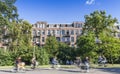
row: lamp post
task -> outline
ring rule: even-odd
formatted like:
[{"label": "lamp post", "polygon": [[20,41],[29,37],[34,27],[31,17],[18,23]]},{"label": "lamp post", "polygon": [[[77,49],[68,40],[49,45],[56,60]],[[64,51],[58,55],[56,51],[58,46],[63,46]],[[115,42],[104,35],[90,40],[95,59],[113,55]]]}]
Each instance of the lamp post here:
[{"label": "lamp post", "polygon": [[96,36],[95,41],[98,46],[98,51],[102,56],[102,49],[100,49],[100,44],[103,42],[97,37]]},{"label": "lamp post", "polygon": [[35,57],[35,43],[34,41],[34,46],[33,53],[33,57]]}]

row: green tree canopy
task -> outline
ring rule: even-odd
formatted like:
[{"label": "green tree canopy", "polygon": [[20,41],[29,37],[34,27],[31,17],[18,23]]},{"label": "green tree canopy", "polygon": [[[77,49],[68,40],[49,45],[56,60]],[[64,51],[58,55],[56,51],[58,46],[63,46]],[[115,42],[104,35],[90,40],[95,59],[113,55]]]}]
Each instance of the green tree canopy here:
[{"label": "green tree canopy", "polygon": [[96,37],[99,37],[99,34],[104,31],[105,32],[106,31],[110,31],[110,28],[107,28],[114,25],[117,21],[117,19],[116,18],[112,18],[111,15],[106,15],[106,12],[104,11],[95,11],[89,15],[85,15],[85,24],[83,29],[83,33],[87,33],[87,32],[91,31],[95,33]]},{"label": "green tree canopy", "polygon": [[45,46],[44,46],[50,56],[51,57],[56,56],[59,45],[58,46],[58,41],[57,41],[55,36],[51,36],[46,39],[46,42]]},{"label": "green tree canopy", "polygon": [[[113,33],[117,32],[116,31],[115,29],[114,31],[114,24],[117,23],[117,19],[116,18],[112,18],[112,16],[111,15],[107,15],[105,11],[95,11],[92,13],[89,14],[91,15],[85,15],[85,24],[83,28],[83,36],[81,36],[79,40],[80,42],[80,43],[78,42],[79,49],[81,49],[82,51],[79,50],[79,52],[83,53],[87,53],[87,52],[91,51],[91,47],[94,48],[95,48],[96,53],[100,53],[106,56],[109,62],[114,62],[116,59],[117,58],[119,57],[117,52],[119,52],[119,41],[118,39],[114,37]],[[100,44],[96,44],[96,46],[95,47],[96,40],[94,39],[97,38],[99,42],[96,42]],[[92,32],[93,34],[92,36],[88,34]],[[90,45],[87,44],[92,44],[92,46]],[[89,40],[91,39],[94,41]],[[89,37],[86,37],[87,36]],[[89,41],[86,41],[87,40]],[[88,50],[89,48],[89,51]]]},{"label": "green tree canopy", "polygon": [[18,15],[16,6],[13,4],[17,1],[15,0],[0,0],[0,40],[1,42],[4,38],[4,34],[5,35],[7,31],[9,31],[8,27],[9,29],[9,25],[11,25],[10,22],[17,21],[18,21]]},{"label": "green tree canopy", "polygon": [[[10,30],[9,35],[10,33],[10,39],[12,40],[10,44],[11,44],[10,47],[11,50],[15,50],[17,51],[16,47],[18,47],[18,48],[22,46],[23,49],[27,49],[25,48],[30,47],[32,42],[31,41],[32,37],[31,33],[32,29],[32,25],[26,21],[23,21],[19,23],[13,22],[10,27],[11,27]],[[15,25],[17,26],[14,26]],[[15,46],[15,49],[14,48]]]},{"label": "green tree canopy", "polygon": [[59,42],[59,48],[57,54],[58,59],[62,64],[66,64],[66,61],[69,60],[69,61],[72,60],[73,61],[75,59],[76,55],[75,49],[71,47],[68,47],[70,46],[62,42]]},{"label": "green tree canopy", "polygon": [[89,31],[89,34],[80,36],[77,40],[77,47],[78,45],[77,52],[77,56],[83,57],[83,58],[87,56],[88,56],[93,59],[97,57],[94,57],[97,55],[96,50],[96,46],[94,36],[95,36],[94,33],[90,33]]},{"label": "green tree canopy", "polygon": [[6,18],[10,21],[18,20],[18,15],[16,6],[13,4],[17,1],[15,0],[0,0],[0,15],[1,15],[5,18]]},{"label": "green tree canopy", "polygon": [[102,41],[101,50],[102,48],[102,53],[107,57],[107,61],[113,64],[114,63],[118,63],[118,61],[120,60],[119,56],[120,58],[119,52],[120,54],[120,48],[119,43],[120,45],[120,40],[118,38],[112,37],[108,37],[107,35],[101,34],[100,38]]}]

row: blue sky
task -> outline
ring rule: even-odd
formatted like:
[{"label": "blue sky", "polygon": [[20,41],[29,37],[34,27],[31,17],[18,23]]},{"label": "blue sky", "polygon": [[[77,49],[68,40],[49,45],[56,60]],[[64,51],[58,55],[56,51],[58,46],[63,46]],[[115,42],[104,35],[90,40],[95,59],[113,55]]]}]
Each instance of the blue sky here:
[{"label": "blue sky", "polygon": [[15,4],[18,9],[19,17],[23,19],[28,21],[33,24],[37,22],[38,21],[47,21],[49,23],[72,23],[74,21],[83,21],[84,23],[84,15],[88,15],[92,12],[96,10],[105,10],[108,16],[108,14],[110,14],[114,17],[116,17],[120,23],[120,0],[17,0],[17,2]]}]

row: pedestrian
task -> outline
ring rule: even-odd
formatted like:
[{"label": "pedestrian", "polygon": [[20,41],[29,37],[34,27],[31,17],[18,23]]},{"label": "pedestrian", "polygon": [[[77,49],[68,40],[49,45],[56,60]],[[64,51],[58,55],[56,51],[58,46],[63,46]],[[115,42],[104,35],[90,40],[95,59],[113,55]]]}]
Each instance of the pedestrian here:
[{"label": "pedestrian", "polygon": [[31,68],[34,69],[35,69],[36,65],[36,58],[34,56],[31,60]]},{"label": "pedestrian", "polygon": [[89,72],[90,62],[90,61],[89,57],[85,57],[84,63],[86,68],[86,72]]},{"label": "pedestrian", "polygon": [[69,60],[66,60],[66,65],[69,65],[70,64]]},{"label": "pedestrian", "polygon": [[58,62],[56,57],[55,56],[52,60],[52,68],[55,68],[55,66],[60,66]]},{"label": "pedestrian", "polygon": [[76,57],[75,64],[76,62],[77,67],[81,66],[82,60],[81,62],[81,57]]},{"label": "pedestrian", "polygon": [[70,61],[70,65],[73,65],[73,61],[71,59]]},{"label": "pedestrian", "polygon": [[102,59],[103,57],[102,62],[102,63],[104,67],[106,66],[106,62],[107,62],[106,58],[103,54]]},{"label": "pedestrian", "polygon": [[17,58],[16,58],[15,62],[16,66],[15,64],[16,68],[16,69],[18,72],[20,68],[21,69],[25,70],[25,64],[26,63],[22,62],[22,60],[20,56]]},{"label": "pedestrian", "polygon": [[18,59],[17,57],[15,61],[16,69],[17,71],[18,69],[18,68],[20,65],[22,61],[21,62],[21,57],[19,55]]},{"label": "pedestrian", "polygon": [[98,62],[99,66],[101,66],[103,59],[101,55],[98,57]]},{"label": "pedestrian", "polygon": [[55,64],[56,66],[58,62],[57,61],[56,57],[53,57],[52,62],[52,68],[55,68]]}]

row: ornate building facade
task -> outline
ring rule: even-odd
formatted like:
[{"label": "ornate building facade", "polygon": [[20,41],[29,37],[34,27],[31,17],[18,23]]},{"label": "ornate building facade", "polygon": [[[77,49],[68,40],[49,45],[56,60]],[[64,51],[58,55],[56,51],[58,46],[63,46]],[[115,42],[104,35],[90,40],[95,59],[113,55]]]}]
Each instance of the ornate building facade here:
[{"label": "ornate building facade", "polygon": [[63,42],[67,44],[72,47],[75,47],[76,45],[76,41],[78,37],[79,36],[80,36],[82,32],[82,28],[84,24],[83,22],[74,22],[70,24],[49,24],[46,22],[40,21],[34,24],[33,25],[32,31],[33,39],[33,43],[34,41],[37,45],[41,46],[45,45],[46,38],[51,35],[54,35],[58,41]]}]

